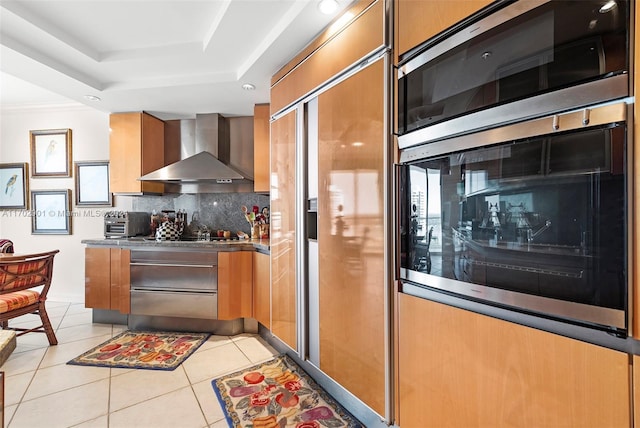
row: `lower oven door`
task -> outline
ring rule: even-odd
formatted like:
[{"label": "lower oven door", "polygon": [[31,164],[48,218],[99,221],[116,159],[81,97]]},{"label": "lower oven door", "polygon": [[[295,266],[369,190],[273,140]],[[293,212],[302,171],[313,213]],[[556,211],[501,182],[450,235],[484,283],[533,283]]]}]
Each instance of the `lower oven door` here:
[{"label": "lower oven door", "polygon": [[205,319],[217,319],[217,292],[197,292],[176,290],[172,291],[163,290],[137,289],[131,289],[131,313],[137,315],[143,315],[173,317]]},{"label": "lower oven door", "polygon": [[401,151],[398,173],[398,259],[400,280],[496,305],[622,333],[628,331],[628,259],[627,227],[629,206],[626,103],[596,106],[432,143]]}]

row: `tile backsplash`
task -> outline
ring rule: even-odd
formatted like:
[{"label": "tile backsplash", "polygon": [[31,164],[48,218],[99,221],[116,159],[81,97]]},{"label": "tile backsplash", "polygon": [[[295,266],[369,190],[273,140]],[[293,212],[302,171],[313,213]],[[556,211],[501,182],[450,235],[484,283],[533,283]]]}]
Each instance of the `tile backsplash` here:
[{"label": "tile backsplash", "polygon": [[269,204],[269,195],[250,193],[204,193],[200,194],[172,194],[160,196],[150,196],[134,197],[132,203],[133,211],[144,211],[150,213],[154,210],[159,213],[164,210],[186,210],[188,222],[192,222],[194,212],[198,214],[200,223],[204,224],[212,230],[223,229],[235,232],[242,231],[250,235],[250,227],[241,210],[242,205],[247,206],[250,211],[255,204],[261,209]]}]

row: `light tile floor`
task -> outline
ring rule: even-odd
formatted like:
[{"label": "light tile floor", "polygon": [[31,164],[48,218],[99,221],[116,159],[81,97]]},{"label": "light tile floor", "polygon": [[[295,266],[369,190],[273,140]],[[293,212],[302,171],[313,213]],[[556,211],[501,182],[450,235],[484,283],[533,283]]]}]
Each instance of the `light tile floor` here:
[{"label": "light tile floor", "polygon": [[[125,330],[127,326],[115,324],[93,324],[91,311],[80,304],[48,302],[47,308],[59,342],[57,346],[49,346],[45,334],[32,333],[17,337],[17,346],[11,356],[0,368],[5,374],[5,398],[4,419],[6,428],[74,427],[121,428],[171,427],[180,428],[228,427],[211,384],[212,379],[271,359],[278,352],[257,335],[245,334],[234,336],[213,336],[174,371],[120,369],[67,365],[68,361]],[[14,321],[25,325],[37,322],[35,315],[28,315]]]}]

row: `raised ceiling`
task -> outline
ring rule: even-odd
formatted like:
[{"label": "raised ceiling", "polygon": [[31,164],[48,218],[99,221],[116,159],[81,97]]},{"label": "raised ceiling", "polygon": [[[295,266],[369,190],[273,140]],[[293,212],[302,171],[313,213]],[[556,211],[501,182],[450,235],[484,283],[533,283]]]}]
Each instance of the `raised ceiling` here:
[{"label": "raised ceiling", "polygon": [[[134,1],[94,0],[1,0],[0,5],[0,102],[3,109],[18,108],[69,101],[85,104],[106,112],[147,111],[163,119],[193,118],[196,113],[220,113],[231,116],[252,116],[254,104],[269,102],[270,77],[316,37],[352,0],[340,0],[338,10],[330,15],[319,13],[318,0],[138,0]],[[241,88],[245,82],[255,85],[256,90],[248,91]],[[102,101],[87,100],[86,95],[98,96]]]}]

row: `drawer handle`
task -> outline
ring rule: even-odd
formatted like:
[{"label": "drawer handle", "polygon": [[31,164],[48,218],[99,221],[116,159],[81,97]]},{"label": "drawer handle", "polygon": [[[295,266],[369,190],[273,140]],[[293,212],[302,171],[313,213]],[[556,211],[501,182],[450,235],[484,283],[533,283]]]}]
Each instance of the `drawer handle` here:
[{"label": "drawer handle", "polygon": [[163,267],[179,267],[210,268],[215,268],[217,265],[205,265],[185,264],[181,264],[159,263],[149,263],[135,262],[131,262],[129,266],[140,266]]},{"label": "drawer handle", "polygon": [[181,289],[172,289],[152,288],[148,288],[144,289],[140,288],[132,288],[131,291],[133,293],[148,294],[147,293],[156,295],[160,294],[183,295],[210,295],[217,294],[217,289],[206,290],[198,291],[190,289],[189,290]]}]

